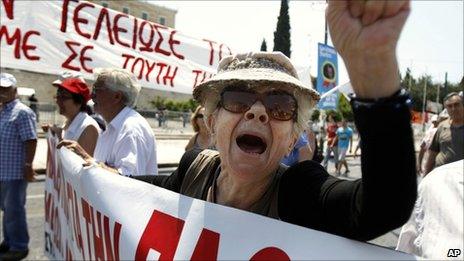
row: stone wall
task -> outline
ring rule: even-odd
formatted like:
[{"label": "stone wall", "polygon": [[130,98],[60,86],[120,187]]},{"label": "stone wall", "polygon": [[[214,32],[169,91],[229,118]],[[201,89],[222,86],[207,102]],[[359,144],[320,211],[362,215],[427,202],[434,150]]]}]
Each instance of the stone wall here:
[{"label": "stone wall", "polygon": [[165,20],[165,25],[172,28],[175,28],[175,16],[178,11],[164,7],[156,5],[151,4],[143,1],[125,1],[93,0],[89,0],[89,2],[93,2],[100,5],[107,5],[107,9],[108,8],[122,12],[124,7],[129,9],[129,14],[141,18],[144,11],[148,16],[147,20],[157,23],[160,23],[160,17],[163,17]]}]

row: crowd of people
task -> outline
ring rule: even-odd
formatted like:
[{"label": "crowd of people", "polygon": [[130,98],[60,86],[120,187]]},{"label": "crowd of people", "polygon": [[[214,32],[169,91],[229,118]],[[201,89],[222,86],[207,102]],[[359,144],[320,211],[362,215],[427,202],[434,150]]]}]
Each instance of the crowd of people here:
[{"label": "crowd of people", "polygon": [[[113,68],[96,69],[92,88],[78,75],[66,75],[51,84],[56,87],[55,99],[60,112],[66,120],[62,127],[45,123],[42,128],[53,133],[60,141],[58,148],[65,147],[79,155],[89,165],[101,167],[114,174],[152,184],[198,199],[251,212],[309,228],[363,241],[370,240],[405,224],[398,245],[399,250],[430,258],[445,257],[444,248],[462,247],[462,216],[456,216],[452,209],[462,207],[462,173],[464,116],[463,97],[456,93],[447,95],[443,101],[450,118],[437,120],[436,130],[427,134],[420,160],[416,165],[413,135],[410,120],[410,99],[406,91],[401,89],[396,50],[398,39],[409,13],[410,1],[394,1],[381,9],[367,8],[367,1],[360,1],[350,5],[345,1],[328,1],[327,19],[333,43],[345,62],[355,94],[351,101],[356,128],[362,141],[362,178],[355,180],[340,179],[342,166],[346,176],[349,170],[345,155],[352,150],[353,131],[343,119],[339,125],[331,115],[327,116],[327,140],[323,159],[318,157],[316,137],[309,123],[311,110],[319,101],[319,94],[300,80],[290,60],[280,52],[261,52],[231,55],[223,58],[219,64],[217,74],[196,87],[192,94],[200,104],[190,118],[195,133],[187,145],[178,167],[171,175],[158,175],[156,142],[154,133],[145,118],[133,109],[140,87],[135,77],[127,71]],[[0,245],[0,254],[3,260],[18,260],[27,256],[29,239],[24,208],[27,183],[35,178],[32,166],[37,141],[35,113],[16,98],[16,80],[13,75],[2,72],[0,94],[0,163],[0,205],[3,212],[3,238]],[[326,169],[333,153],[336,172],[331,176]],[[442,190],[451,190],[446,199],[434,200]],[[417,170],[426,175],[417,191]],[[438,246],[432,242],[443,239],[445,244]],[[89,100],[93,100],[93,110],[89,109]],[[425,158],[424,168],[419,163]]]}]

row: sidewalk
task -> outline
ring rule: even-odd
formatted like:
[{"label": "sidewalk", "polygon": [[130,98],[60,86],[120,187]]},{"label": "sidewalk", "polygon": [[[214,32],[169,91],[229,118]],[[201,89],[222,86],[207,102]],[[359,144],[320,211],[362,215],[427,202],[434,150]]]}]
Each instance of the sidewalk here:
[{"label": "sidewalk", "polygon": [[[153,131],[155,135],[156,140],[170,139],[171,140],[181,139],[185,139],[187,140],[191,138],[194,134],[193,130],[189,127],[185,128],[185,129],[181,127],[179,128],[169,128],[163,127],[161,128],[152,128]],[[37,132],[38,138],[45,138],[46,134],[41,128],[37,128]]]},{"label": "sidewalk", "polygon": [[[190,138],[194,133],[189,127],[184,129],[182,127],[177,129],[173,128],[153,128],[157,142],[156,141],[157,149],[157,157],[159,168],[171,168],[176,167],[185,151],[184,149]],[[45,173],[47,156],[47,143],[45,137],[45,133],[40,129],[38,132],[39,139],[33,164],[35,170],[39,173]],[[358,140],[353,140],[352,151],[348,151],[346,157],[354,157],[354,151],[358,143]],[[418,136],[414,138],[416,154],[418,152],[421,139],[422,138]],[[362,153],[359,149],[358,153]]]}]

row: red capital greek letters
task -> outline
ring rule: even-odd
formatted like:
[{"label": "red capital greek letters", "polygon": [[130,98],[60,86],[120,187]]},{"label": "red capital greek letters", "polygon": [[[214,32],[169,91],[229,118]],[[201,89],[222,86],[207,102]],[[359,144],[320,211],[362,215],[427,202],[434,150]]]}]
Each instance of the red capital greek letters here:
[{"label": "red capital greek letters", "polygon": [[152,215],[146,227],[138,244],[135,256],[135,260],[146,260],[149,252],[152,249],[160,253],[159,260],[173,260],[183,227],[185,221],[155,210]]}]

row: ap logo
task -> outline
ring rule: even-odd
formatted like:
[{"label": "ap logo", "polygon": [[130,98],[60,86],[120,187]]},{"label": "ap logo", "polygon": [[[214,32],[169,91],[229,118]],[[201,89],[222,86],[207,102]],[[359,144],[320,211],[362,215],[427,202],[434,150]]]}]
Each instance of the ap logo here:
[{"label": "ap logo", "polygon": [[459,249],[449,249],[447,255],[447,257],[457,257],[461,255],[461,250]]}]

